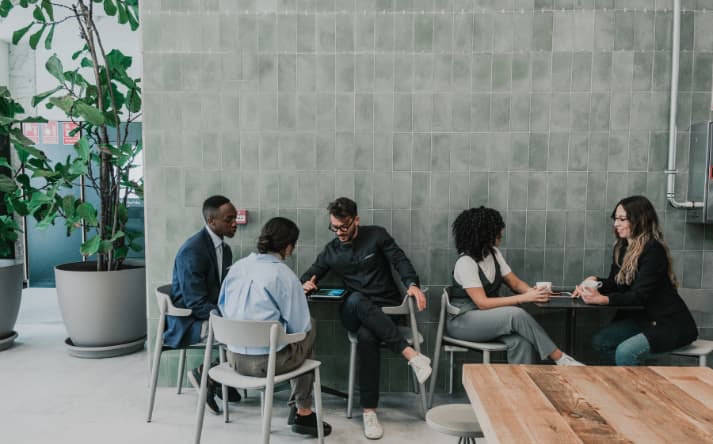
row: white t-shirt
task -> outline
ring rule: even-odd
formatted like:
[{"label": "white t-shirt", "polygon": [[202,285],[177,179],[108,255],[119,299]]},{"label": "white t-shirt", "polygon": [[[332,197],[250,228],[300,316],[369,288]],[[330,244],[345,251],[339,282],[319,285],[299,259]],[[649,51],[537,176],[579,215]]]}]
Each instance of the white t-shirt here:
[{"label": "white t-shirt", "polygon": [[[477,263],[472,257],[462,254],[456,262],[453,273],[455,281],[459,283],[464,289],[471,288],[484,288],[479,276],[478,267],[479,265],[488,281],[491,282],[494,280],[496,272],[494,258],[491,253],[481,261]],[[512,272],[512,271],[497,247],[494,247],[495,257],[500,267],[501,275],[504,276]]]}]

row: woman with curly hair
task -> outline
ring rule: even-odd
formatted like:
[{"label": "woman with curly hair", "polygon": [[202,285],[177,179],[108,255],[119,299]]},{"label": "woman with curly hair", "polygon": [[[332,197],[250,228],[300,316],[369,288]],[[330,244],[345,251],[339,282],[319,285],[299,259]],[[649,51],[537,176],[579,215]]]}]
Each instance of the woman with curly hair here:
[{"label": "woman with curly hair", "polygon": [[[469,341],[488,341],[496,339],[506,344],[508,363],[529,364],[534,363],[536,351],[541,359],[550,358],[559,365],[583,365],[560,350],[533,317],[517,305],[529,302],[546,302],[549,298],[549,290],[532,288],[512,271],[498,248],[505,226],[499,211],[481,206],[463,211],[454,222],[452,228],[456,248],[460,256],[456,262],[453,275],[453,304],[460,306],[460,313],[448,319],[447,328],[448,336]],[[504,282],[516,295],[500,297],[498,292]]]},{"label": "woman with curly hair", "polygon": [[601,281],[601,288],[578,286],[573,294],[589,304],[620,306],[643,306],[645,310],[620,310],[613,321],[593,336],[593,348],[600,353],[603,363],[630,366],[639,365],[640,361],[657,353],[667,352],[686,345],[695,340],[698,334],[694,319],[677,291],[678,282],[673,271],[671,256],[663,237],[656,212],[650,201],[645,196],[630,196],[619,201],[611,215],[616,241],[614,245],[613,260],[608,278],[589,277],[584,280]]}]

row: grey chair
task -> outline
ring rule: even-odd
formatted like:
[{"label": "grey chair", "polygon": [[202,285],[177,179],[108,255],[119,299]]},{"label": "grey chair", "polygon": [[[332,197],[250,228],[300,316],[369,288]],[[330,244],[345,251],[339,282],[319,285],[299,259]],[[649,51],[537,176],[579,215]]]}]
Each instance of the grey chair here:
[{"label": "grey chair", "polygon": [[[211,350],[215,340],[219,342],[220,350],[220,364],[202,373],[200,395],[198,401],[196,417],[195,444],[200,444],[207,394],[207,380],[208,376],[218,383],[223,384],[224,414],[227,423],[228,419],[228,411],[225,401],[227,397],[227,386],[246,389],[264,389],[262,408],[263,422],[262,426],[263,438],[262,442],[266,444],[270,442],[270,435],[274,389],[276,383],[281,383],[308,372],[314,372],[314,398],[318,429],[318,438],[320,443],[324,443],[324,434],[322,418],[322,403],[319,368],[322,362],[308,359],[299,368],[287,373],[276,375],[275,372],[277,347],[301,341],[306,337],[305,333],[287,334],[278,321],[243,321],[224,319],[215,310],[210,316],[209,330],[204,357],[203,368],[210,368]],[[269,347],[267,377],[252,377],[239,374],[225,362],[224,344],[248,347]]]},{"label": "grey chair", "polygon": [[682,347],[671,352],[671,354],[684,356],[697,357],[699,366],[703,367],[707,366],[707,356],[713,352],[713,341],[702,339],[697,339],[689,345]]},{"label": "grey chair", "polygon": [[173,348],[164,345],[163,336],[166,325],[166,316],[186,317],[191,316],[192,310],[185,308],[178,308],[174,306],[170,297],[171,285],[163,285],[156,288],[156,295],[159,312],[159,319],[156,334],[151,375],[149,405],[148,404],[147,422],[151,422],[155,399],[156,391],[161,355],[165,351],[171,351],[175,350],[179,351],[179,359],[177,381],[177,393],[181,395],[182,389],[182,385],[185,373],[186,351],[190,349],[201,349],[205,348],[205,343],[198,343],[179,348]]},{"label": "grey chair", "polygon": [[[409,320],[409,327],[398,326],[406,340],[416,351],[420,353],[420,344],[424,341],[423,337],[418,331],[415,313],[414,301],[412,297],[406,295],[400,305],[396,306],[387,306],[382,308],[383,312],[388,315],[407,315]],[[347,410],[346,414],[347,418],[351,418],[352,414],[356,368],[356,359],[358,339],[356,333],[348,331],[348,337],[350,344],[350,357],[349,366]],[[426,396],[425,385],[417,382],[414,374],[414,383],[418,387],[421,400],[422,415],[425,416],[426,412]],[[424,289],[424,294],[428,289]]]},{"label": "grey chair", "polygon": [[444,335],[446,319],[446,314],[453,315],[457,315],[461,310],[450,303],[450,299],[451,287],[445,287],[442,294],[441,301],[441,306],[438,324],[436,342],[434,351],[433,370],[431,377],[429,393],[428,406],[432,406],[437,377],[441,349],[450,354],[449,359],[449,394],[453,394],[454,362],[454,352],[466,352],[469,350],[480,350],[483,354],[483,363],[486,364],[490,363],[490,353],[496,351],[504,351],[508,349],[505,344],[499,341],[481,342],[466,341]]},{"label": "grey chair", "polygon": [[458,444],[475,444],[475,439],[484,437],[483,433],[475,414],[473,408],[470,404],[446,404],[430,409],[426,416],[426,422],[430,427],[438,432],[459,437]]}]

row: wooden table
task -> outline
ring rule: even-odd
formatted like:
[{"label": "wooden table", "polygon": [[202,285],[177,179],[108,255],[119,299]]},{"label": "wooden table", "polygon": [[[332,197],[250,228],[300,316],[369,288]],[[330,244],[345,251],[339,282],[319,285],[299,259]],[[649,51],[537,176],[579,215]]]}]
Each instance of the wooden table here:
[{"label": "wooden table", "polygon": [[595,366],[579,367],[489,364],[465,364],[463,374],[463,383],[488,444],[505,443],[701,443],[713,443],[713,369],[706,367],[617,367]]}]

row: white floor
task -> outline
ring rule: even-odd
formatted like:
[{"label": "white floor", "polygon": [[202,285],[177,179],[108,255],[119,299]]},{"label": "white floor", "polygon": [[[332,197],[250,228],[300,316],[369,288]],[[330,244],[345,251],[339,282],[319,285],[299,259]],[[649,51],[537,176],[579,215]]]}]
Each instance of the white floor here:
[{"label": "white floor", "polygon": [[[159,387],[152,424],[145,421],[148,392],[148,365],[145,351],[122,357],[95,360],[74,358],[68,355],[63,342],[66,336],[53,289],[31,289],[24,292],[20,315],[16,327],[19,336],[13,348],[0,352],[0,442],[9,444],[62,443],[72,444],[95,443],[107,444],[172,443],[193,443],[196,395],[191,387],[186,388],[183,395],[176,395],[175,388]],[[385,430],[384,443],[456,443],[458,438],[433,432],[419,416],[418,399],[416,394],[384,394],[379,416]],[[231,423],[225,424],[221,417],[206,414],[202,443],[251,443],[260,441],[259,397],[253,392],[247,400],[231,407]],[[372,442],[363,437],[360,413],[350,420],[344,417],[345,400],[324,394],[323,398],[326,411],[325,419],[332,424],[334,431],[326,440],[335,443],[353,443]],[[292,433],[286,423],[287,409],[284,402],[288,392],[277,393],[272,426],[272,442],[279,443],[313,440]],[[461,397],[457,402],[468,402]]]}]

